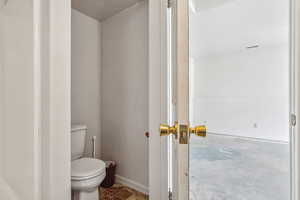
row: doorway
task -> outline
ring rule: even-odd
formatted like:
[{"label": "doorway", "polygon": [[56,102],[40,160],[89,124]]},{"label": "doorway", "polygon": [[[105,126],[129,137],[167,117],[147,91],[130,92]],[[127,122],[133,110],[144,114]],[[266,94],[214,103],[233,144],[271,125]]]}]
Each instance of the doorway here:
[{"label": "doorway", "polygon": [[[188,144],[175,141],[171,150],[175,155],[171,168],[175,170],[175,174],[179,177],[173,189],[182,197],[188,195],[190,200],[233,199],[260,199],[264,200],[273,199],[291,199],[293,190],[292,183],[292,168],[293,131],[290,119],[293,119],[294,106],[291,100],[293,96],[291,74],[292,70],[291,61],[291,20],[290,1],[270,1],[266,0],[258,2],[252,1],[206,1],[191,0],[184,2],[174,1],[171,9],[174,13],[171,17],[171,23],[175,28],[171,29],[171,50],[174,56],[169,59],[173,63],[174,79],[173,88],[175,99],[169,102],[173,104],[173,119],[181,124],[188,120],[188,126],[205,125],[207,129],[206,138],[200,138],[191,134]],[[185,184],[188,178],[187,187],[184,188],[178,184]],[[188,157],[186,164],[181,163]],[[184,116],[187,111],[189,116]],[[171,137],[174,142],[176,137]]]},{"label": "doorway", "polygon": [[289,77],[290,67],[290,23],[289,10],[290,4],[289,0],[272,1],[266,0],[257,2],[253,1],[211,1],[206,3],[196,0],[190,0],[189,22],[190,78],[190,122],[192,126],[199,123],[207,126],[208,134],[206,139],[199,138],[192,136],[190,142],[190,199],[196,200],[225,199],[237,200],[264,199],[290,199],[290,125],[289,121],[290,103]]}]

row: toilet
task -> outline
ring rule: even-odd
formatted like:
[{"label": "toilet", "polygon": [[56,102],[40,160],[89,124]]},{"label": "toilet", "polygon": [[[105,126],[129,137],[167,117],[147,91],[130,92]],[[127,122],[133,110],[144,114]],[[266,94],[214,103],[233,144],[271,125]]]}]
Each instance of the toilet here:
[{"label": "toilet", "polygon": [[71,160],[72,158],[71,165],[71,178],[72,196],[72,200],[100,200],[98,188],[101,183],[104,179],[106,175],[105,163],[100,160],[92,158],[84,158],[83,156],[87,131],[87,127],[83,125],[73,125],[71,131]]}]

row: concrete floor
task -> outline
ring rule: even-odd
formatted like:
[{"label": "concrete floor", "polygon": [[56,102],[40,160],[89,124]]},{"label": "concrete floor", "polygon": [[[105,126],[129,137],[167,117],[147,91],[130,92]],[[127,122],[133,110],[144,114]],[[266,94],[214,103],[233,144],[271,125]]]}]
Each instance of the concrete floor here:
[{"label": "concrete floor", "polygon": [[247,139],[209,134],[205,139],[193,136],[191,140],[190,151],[190,200],[289,200],[290,187],[289,162],[289,144],[275,143],[264,141],[256,141]]}]

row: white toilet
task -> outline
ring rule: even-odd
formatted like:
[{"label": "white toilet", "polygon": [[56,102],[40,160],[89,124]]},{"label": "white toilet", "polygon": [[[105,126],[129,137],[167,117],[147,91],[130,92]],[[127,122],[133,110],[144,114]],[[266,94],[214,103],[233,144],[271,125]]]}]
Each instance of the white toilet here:
[{"label": "white toilet", "polygon": [[73,125],[71,133],[71,151],[72,155],[71,168],[71,176],[72,196],[73,200],[100,200],[98,189],[99,186],[104,179],[106,175],[105,163],[101,160],[90,158],[83,158],[83,155],[87,130],[87,127],[82,125]]}]

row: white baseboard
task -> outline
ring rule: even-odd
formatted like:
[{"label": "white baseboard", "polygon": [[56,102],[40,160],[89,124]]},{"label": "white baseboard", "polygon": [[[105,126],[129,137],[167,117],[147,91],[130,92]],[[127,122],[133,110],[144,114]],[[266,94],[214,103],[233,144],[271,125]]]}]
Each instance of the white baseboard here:
[{"label": "white baseboard", "polygon": [[145,186],[132,180],[119,175],[116,175],[116,183],[118,183],[124,185],[133,189],[137,191],[147,195],[149,194],[148,187]]}]

